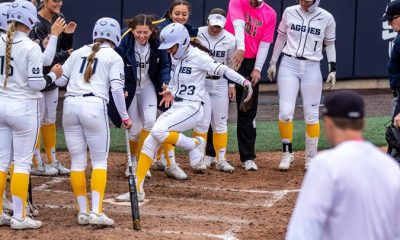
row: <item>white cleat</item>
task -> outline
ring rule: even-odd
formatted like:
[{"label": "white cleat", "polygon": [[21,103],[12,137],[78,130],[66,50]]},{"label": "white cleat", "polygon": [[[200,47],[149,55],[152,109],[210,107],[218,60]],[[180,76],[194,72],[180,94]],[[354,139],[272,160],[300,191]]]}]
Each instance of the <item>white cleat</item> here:
[{"label": "white cleat", "polygon": [[[130,202],[130,194],[128,191],[127,193],[117,196],[115,199],[116,202]],[[142,192],[137,192],[138,202],[143,202],[145,198],[145,194],[143,190]]]},{"label": "white cleat", "polygon": [[0,226],[10,226],[11,217],[6,213],[4,211],[0,216]]},{"label": "white cleat", "polygon": [[89,215],[89,219],[88,220],[89,224],[94,225],[107,227],[111,227],[114,223],[114,221],[105,214],[104,213],[98,214],[97,214],[93,212],[92,211]]},{"label": "white cleat", "polygon": [[189,152],[189,154],[190,164],[193,170],[198,173],[204,173],[206,170],[206,166],[204,160],[204,154],[206,142],[205,141],[202,137],[195,137],[198,141],[198,143],[194,149]]},{"label": "white cleat", "polygon": [[146,174],[147,179],[148,178],[151,178],[152,176],[151,172],[150,171],[149,169]]},{"label": "white cleat", "polygon": [[57,175],[59,171],[53,167],[49,165],[47,165],[42,162],[43,163],[39,163],[37,167],[32,167],[31,172],[32,175],[39,176],[53,176]]},{"label": "white cleat", "polygon": [[89,214],[85,213],[82,213],[82,212],[78,214],[77,218],[79,225],[88,225],[89,223]]},{"label": "white cleat", "polygon": [[177,164],[174,164],[170,166],[172,167],[166,167],[165,170],[164,170],[167,176],[178,180],[184,180],[188,179],[187,175],[186,174]]},{"label": "white cleat", "polygon": [[287,170],[289,169],[291,164],[294,160],[294,155],[293,153],[285,152],[284,152],[282,156],[281,161],[279,165],[279,169],[283,171]]},{"label": "white cleat", "polygon": [[235,169],[234,168],[234,167],[229,164],[227,160],[219,160],[218,162],[217,160],[216,168],[217,170],[230,173],[233,173]]},{"label": "white cleat", "polygon": [[205,162],[205,164],[207,168],[211,166],[216,164],[217,162],[216,158],[214,157],[209,156],[205,156],[204,160]]},{"label": "white cleat", "polygon": [[257,171],[258,169],[257,165],[255,164],[254,160],[248,160],[244,162],[243,161],[242,167],[247,171]]},{"label": "white cleat", "polygon": [[18,230],[31,229],[37,229],[41,227],[43,222],[35,220],[29,217],[25,217],[25,219],[23,220],[19,220],[13,217],[12,217],[10,222],[11,228],[12,229]]},{"label": "white cleat", "polygon": [[312,160],[312,158],[308,157],[306,157],[305,160],[305,171],[307,171]]},{"label": "white cleat", "polygon": [[56,169],[57,170],[59,175],[68,175],[70,174],[70,170],[62,165],[58,160],[56,160],[52,162],[50,166]]}]

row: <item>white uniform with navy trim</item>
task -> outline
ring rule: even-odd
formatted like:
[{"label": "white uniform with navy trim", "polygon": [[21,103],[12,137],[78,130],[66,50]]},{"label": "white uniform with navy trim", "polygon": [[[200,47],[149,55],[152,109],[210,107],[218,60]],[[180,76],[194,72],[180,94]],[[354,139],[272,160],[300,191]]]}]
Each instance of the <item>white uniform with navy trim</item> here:
[{"label": "white uniform with navy trim", "polygon": [[[202,121],[196,126],[195,131],[201,133],[207,133],[210,123],[216,133],[223,133],[227,131],[227,124],[229,104],[228,89],[228,80],[222,77],[218,80],[213,80],[206,77],[205,82],[205,86],[206,92],[204,100],[204,116]],[[197,38],[202,45],[209,49],[210,53],[213,58],[226,65],[229,65],[236,49],[235,41],[235,37],[230,33],[225,30],[222,31],[220,35],[215,37],[210,35],[208,32],[208,26],[204,26],[199,28],[198,34]],[[210,77],[219,77],[217,76],[207,76]]]},{"label": "white uniform with navy trim", "polygon": [[6,40],[3,34],[0,40],[0,58],[2,69],[0,69],[0,162],[0,171],[7,172],[12,157],[14,161],[14,173],[20,173],[29,174],[32,161],[33,152],[37,137],[39,125],[39,111],[38,100],[42,95],[39,90],[44,89],[46,82],[43,77],[42,68],[42,53],[39,45],[32,41],[25,33],[19,32],[15,32],[11,53],[11,73],[4,88],[5,76],[5,66]]},{"label": "white uniform with navy trim", "polygon": [[370,143],[359,141],[348,141],[340,144],[333,149],[321,152],[312,160],[307,172],[292,216],[290,220],[286,240],[322,239],[331,240],[348,240],[361,239],[365,240],[386,239],[400,239],[400,170],[397,162]]},{"label": "white uniform with navy trim", "polygon": [[[71,171],[84,171],[87,164],[87,159],[86,154],[88,145],[93,169],[107,169],[107,161],[110,139],[107,110],[107,104],[109,100],[109,93],[110,85],[113,92],[117,89],[122,90],[124,86],[124,66],[122,58],[106,43],[102,43],[100,50],[96,54],[95,60],[93,64],[93,74],[88,84],[84,79],[84,72],[86,69],[88,56],[92,53],[91,45],[84,46],[73,52],[63,66],[64,71],[62,80],[68,82],[63,114],[63,124],[67,146],[71,157]],[[126,110],[125,102],[120,103],[119,99],[114,98],[118,111],[123,119],[128,117]]]}]

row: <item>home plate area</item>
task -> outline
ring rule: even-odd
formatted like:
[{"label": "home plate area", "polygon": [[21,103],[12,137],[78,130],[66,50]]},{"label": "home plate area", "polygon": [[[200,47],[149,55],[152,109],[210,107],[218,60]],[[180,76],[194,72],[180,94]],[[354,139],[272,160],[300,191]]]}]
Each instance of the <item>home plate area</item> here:
[{"label": "home plate area", "polygon": [[[303,152],[296,153],[296,159],[291,169],[286,172],[279,171],[277,167],[281,156],[279,152],[257,153],[257,163],[260,171],[252,172],[247,172],[243,170],[237,154],[229,154],[228,158],[235,168],[234,174],[219,172],[213,166],[203,174],[196,174],[191,170],[186,156],[179,156],[177,161],[189,176],[188,180],[180,181],[169,178],[162,171],[152,171],[152,178],[146,179],[144,187],[146,195],[146,202],[140,203],[141,231],[134,231],[132,227],[132,217],[129,203],[120,203],[113,201],[115,197],[128,191],[128,180],[124,175],[126,163],[126,156],[121,153],[111,153],[109,157],[109,166],[106,193],[103,205],[105,213],[115,221],[114,228],[99,228],[91,226],[79,226],[76,219],[76,213],[75,202],[68,177],[32,177],[34,203],[39,209],[39,214],[37,218],[43,222],[43,227],[37,230],[21,231],[13,231],[6,227],[0,228],[0,239],[97,239],[195,239],[284,239],[286,230],[304,174]],[[69,166],[69,157],[67,153],[59,153],[58,158]],[[89,190],[90,184],[90,179],[87,183]],[[86,176],[90,176],[89,169]]]}]

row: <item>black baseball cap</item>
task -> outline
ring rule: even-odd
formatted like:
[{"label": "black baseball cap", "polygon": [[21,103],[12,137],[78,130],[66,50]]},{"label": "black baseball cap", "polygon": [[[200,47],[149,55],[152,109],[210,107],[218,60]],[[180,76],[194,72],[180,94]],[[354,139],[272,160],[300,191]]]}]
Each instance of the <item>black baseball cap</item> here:
[{"label": "black baseball cap", "polygon": [[400,15],[400,0],[396,0],[396,1],[391,2],[387,5],[386,10],[384,14],[381,19],[382,22],[384,22],[392,19],[394,16],[399,15]]},{"label": "black baseball cap", "polygon": [[322,112],[324,116],[343,118],[352,119],[362,119],[365,113],[364,106],[364,102],[363,98],[359,94],[354,91],[350,90],[341,90],[330,94],[325,98],[325,104],[323,108],[322,107]]}]

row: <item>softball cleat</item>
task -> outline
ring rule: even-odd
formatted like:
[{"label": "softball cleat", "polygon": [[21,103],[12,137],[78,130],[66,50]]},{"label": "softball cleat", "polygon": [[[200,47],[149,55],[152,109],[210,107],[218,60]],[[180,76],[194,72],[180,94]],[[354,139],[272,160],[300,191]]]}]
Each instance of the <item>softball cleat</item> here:
[{"label": "softball cleat", "polygon": [[205,156],[205,161],[204,159],[206,167],[209,167],[216,164],[217,162],[216,158],[214,157],[209,156]]},{"label": "softball cleat", "polygon": [[82,213],[82,212],[78,214],[77,218],[79,225],[88,225],[89,223],[89,214],[85,213]]},{"label": "softball cleat", "polygon": [[10,222],[11,228],[12,229],[18,230],[31,229],[37,229],[41,227],[42,226],[42,222],[26,216],[24,220],[19,220],[13,217],[12,217]]},{"label": "softball cleat", "polygon": [[227,160],[219,160],[218,162],[217,160],[216,168],[217,170],[230,173],[233,173],[235,169],[234,168],[234,167],[229,164]]},{"label": "softball cleat", "polygon": [[293,153],[285,152],[284,152],[282,156],[281,161],[279,165],[279,169],[283,171],[285,171],[289,169],[291,164],[294,160],[294,155]]},{"label": "softball cleat", "polygon": [[47,165],[42,162],[40,163],[39,163],[37,167],[32,167],[31,172],[32,175],[39,176],[53,176],[57,175],[59,171],[53,167],[49,165]]},{"label": "softball cleat", "polygon": [[89,215],[89,219],[88,221],[90,225],[93,225],[107,227],[111,227],[114,223],[114,221],[105,214],[104,213],[98,214],[91,212]]},{"label": "softball cleat", "polygon": [[178,180],[184,180],[188,179],[188,177],[184,171],[176,164],[174,164],[170,166],[172,167],[166,167],[165,170],[164,170],[167,176]]},{"label": "softball cleat", "polygon": [[242,167],[247,171],[257,171],[258,169],[257,165],[255,164],[254,160],[248,160],[244,162],[243,161]]},{"label": "softball cleat", "polygon": [[68,175],[70,174],[70,170],[65,167],[57,160],[56,160],[52,162],[50,166],[56,169],[57,170],[59,175]]},{"label": "softball cleat", "polygon": [[11,218],[7,213],[3,212],[0,216],[0,226],[9,226],[10,224]]}]

